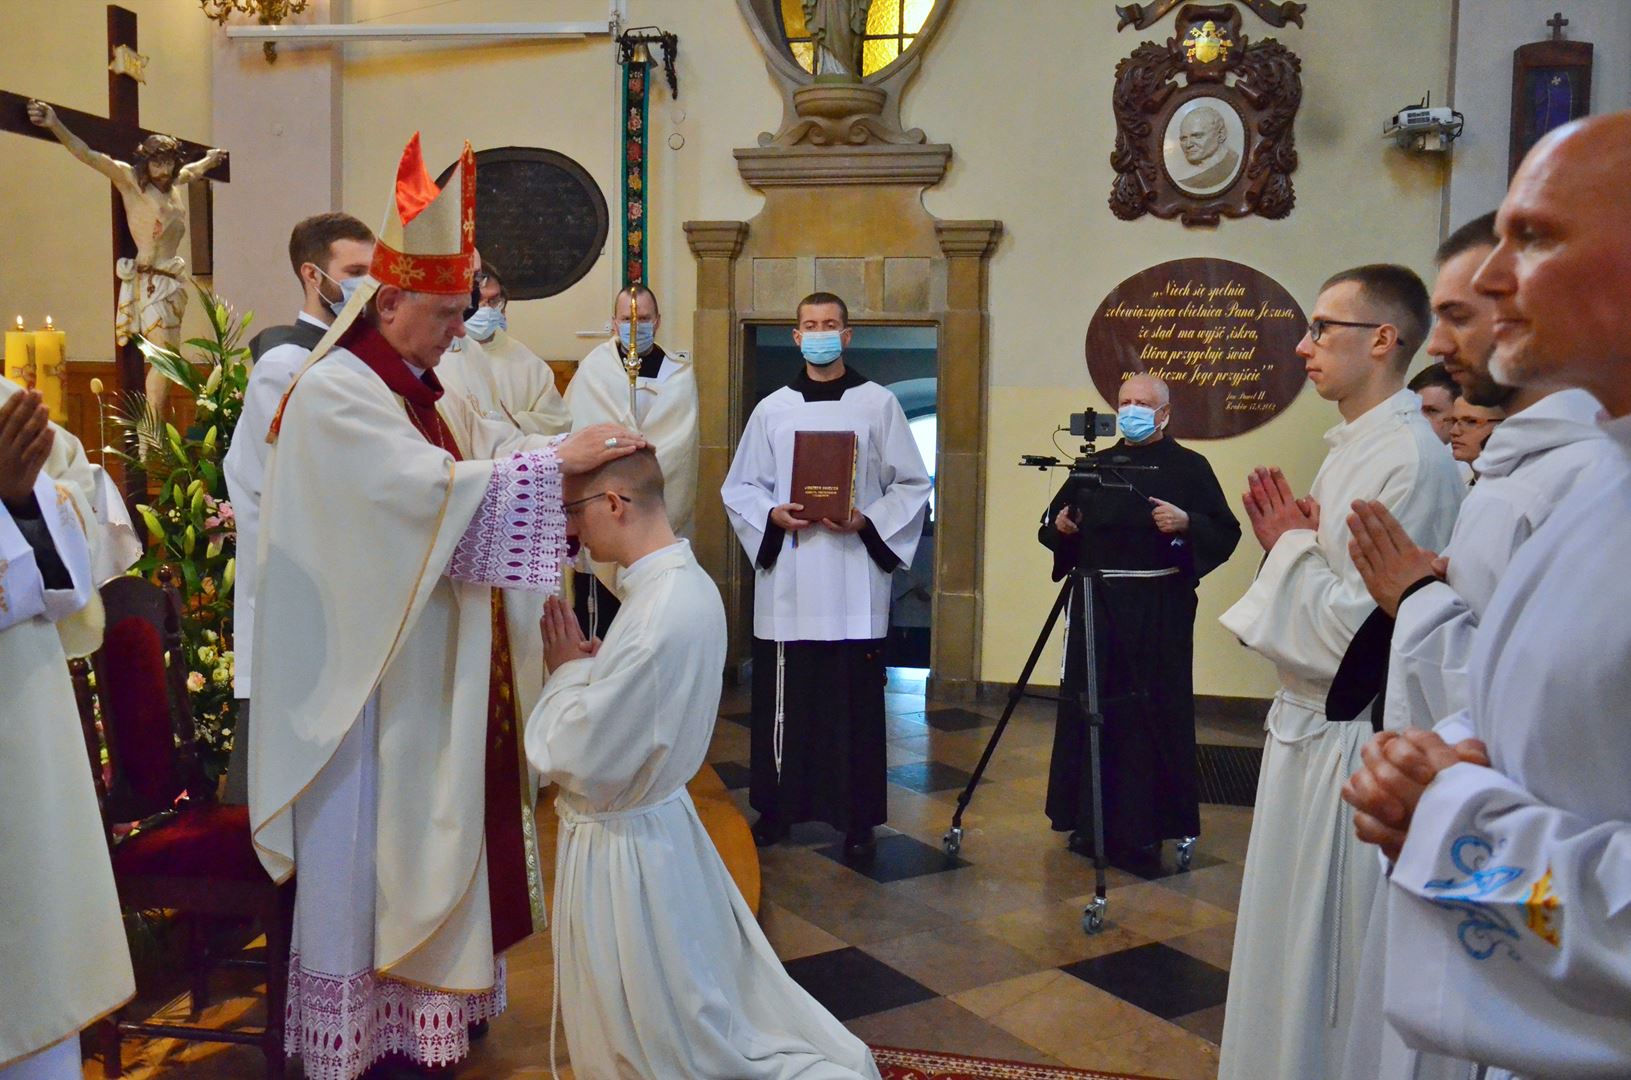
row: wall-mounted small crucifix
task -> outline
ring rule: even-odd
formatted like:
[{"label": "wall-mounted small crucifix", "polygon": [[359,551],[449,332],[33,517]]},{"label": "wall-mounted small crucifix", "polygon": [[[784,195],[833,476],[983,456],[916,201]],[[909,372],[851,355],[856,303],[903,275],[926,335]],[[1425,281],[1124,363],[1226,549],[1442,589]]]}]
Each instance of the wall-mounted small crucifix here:
[{"label": "wall-mounted small crucifix", "polygon": [[1528,150],[1547,132],[1589,113],[1593,50],[1592,43],[1564,40],[1563,31],[1571,22],[1558,12],[1544,24],[1552,31],[1549,39],[1520,46],[1514,53],[1509,154],[1509,175],[1514,173]]}]

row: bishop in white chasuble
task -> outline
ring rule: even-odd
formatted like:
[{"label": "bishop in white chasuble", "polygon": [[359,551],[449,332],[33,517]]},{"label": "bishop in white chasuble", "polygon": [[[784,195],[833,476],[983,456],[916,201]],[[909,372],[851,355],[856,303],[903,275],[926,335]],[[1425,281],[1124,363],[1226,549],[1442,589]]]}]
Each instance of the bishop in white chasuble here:
[{"label": "bishop in white chasuble", "polygon": [[303,1058],[307,1076],[350,1080],[387,1052],[433,1067],[459,1060],[468,1050],[468,1028],[505,1007],[500,954],[543,920],[535,856],[528,853],[531,795],[519,749],[515,694],[499,589],[554,592],[566,546],[559,482],[563,467],[580,470],[633,451],[642,441],[616,428],[595,429],[568,440],[527,437],[446,400],[432,370],[459,334],[473,266],[474,157],[467,144],[448,196],[428,180],[414,137],[399,169],[395,196],[366,278],[284,398],[263,493],[255,640],[256,722],[251,731],[250,817],[258,853],[276,881],[298,872],[286,1047]]}]

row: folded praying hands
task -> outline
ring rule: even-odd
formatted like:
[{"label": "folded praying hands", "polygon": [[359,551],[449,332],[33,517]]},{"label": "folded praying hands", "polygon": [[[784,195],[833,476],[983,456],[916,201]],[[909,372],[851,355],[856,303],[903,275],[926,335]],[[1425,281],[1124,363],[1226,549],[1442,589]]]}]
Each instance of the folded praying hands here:
[{"label": "folded praying hands", "polygon": [[1242,497],[1243,505],[1254,533],[1264,551],[1271,551],[1283,533],[1299,529],[1318,529],[1320,517],[1318,502],[1311,497],[1297,499],[1280,469],[1258,467],[1248,477],[1248,489]]},{"label": "folded praying hands", "polygon": [[1451,746],[1435,733],[1416,729],[1378,732],[1362,750],[1364,765],[1349,778],[1342,790],[1342,798],[1355,809],[1355,833],[1361,841],[1378,845],[1389,860],[1397,860],[1418,804],[1428,785],[1445,769],[1461,763],[1489,766],[1488,752],[1481,740],[1468,739]]},{"label": "folded praying hands", "polygon": [[0,407],[0,499],[9,502],[21,501],[29,496],[39,472],[47,459],[54,441],[53,430],[49,427],[47,410],[39,393],[29,390],[15,394]]},{"label": "folded praying hands", "polygon": [[1389,616],[1396,616],[1403,594],[1413,585],[1425,578],[1444,578],[1448,567],[1447,560],[1413,542],[1398,521],[1379,501],[1355,501],[1347,521],[1352,535],[1349,545],[1349,552],[1372,597]]},{"label": "folded praying hands", "polygon": [[544,658],[550,673],[573,660],[595,657],[602,642],[599,638],[585,639],[573,610],[558,596],[552,596],[546,602],[541,626],[544,639]]}]

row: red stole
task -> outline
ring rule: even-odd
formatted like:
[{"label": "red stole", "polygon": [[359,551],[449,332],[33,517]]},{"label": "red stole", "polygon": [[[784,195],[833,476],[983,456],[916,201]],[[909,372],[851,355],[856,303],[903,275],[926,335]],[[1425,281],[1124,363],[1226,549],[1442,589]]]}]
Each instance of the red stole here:
[{"label": "red stole", "polygon": [[[493,945],[495,956],[530,935],[535,928],[522,815],[530,812],[521,746],[503,593],[492,589],[492,656],[486,736],[484,810]],[[360,320],[338,343],[359,357],[402,400],[410,420],[427,441],[449,453],[456,460],[464,460],[452,433],[434,406],[445,392],[432,370],[416,376],[398,352],[368,322]]]}]

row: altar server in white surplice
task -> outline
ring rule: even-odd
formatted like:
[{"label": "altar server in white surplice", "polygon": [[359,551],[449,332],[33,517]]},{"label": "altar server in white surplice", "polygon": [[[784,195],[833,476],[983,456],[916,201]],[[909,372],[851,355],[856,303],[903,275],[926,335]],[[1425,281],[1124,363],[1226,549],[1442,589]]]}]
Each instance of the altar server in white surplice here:
[{"label": "altar server in white surplice", "polygon": [[289,390],[274,422],[261,516],[249,805],[254,839],[263,864],[277,881],[297,872],[286,1043],[310,1077],[349,1080],[389,1053],[421,1067],[450,1065],[468,1053],[470,1029],[506,1007],[503,952],[541,926],[544,912],[506,616],[506,593],[555,591],[566,546],[559,479],[641,446],[631,433],[607,426],[565,439],[526,437],[447,398],[433,370],[462,328],[473,264],[474,156],[467,143],[446,192],[430,182],[416,135],[406,151],[369,272]]},{"label": "altar server in white surplice", "polygon": [[506,422],[528,435],[556,435],[572,431],[572,416],[556,386],[554,373],[550,366],[509,333],[507,319],[508,293],[496,268],[489,264],[479,266],[475,278],[480,303],[465,322],[466,337],[458,339],[437,370],[448,394],[463,396],[477,413],[489,419]]},{"label": "altar server in white surplice", "polygon": [[1428,330],[1428,295],[1416,274],[1402,267],[1374,264],[1338,274],[1322,287],[1299,350],[1317,393],[1336,404],[1344,421],[1324,436],[1330,449],[1306,499],[1296,499],[1280,470],[1257,470],[1250,478],[1244,508],[1267,557],[1249,591],[1220,620],[1242,643],[1274,663],[1281,684],[1266,721],[1268,735],[1255,805],[1235,938],[1220,1068],[1224,1080],[1303,1080],[1340,1074],[1363,933],[1379,872],[1374,855],[1351,841],[1352,819],[1339,794],[1371,729],[1368,720],[1335,724],[1325,717],[1326,695],[1353,636],[1375,606],[1349,555],[1346,509],[1359,498],[1383,502],[1418,543],[1436,548],[1448,540],[1464,490],[1451,457],[1421,414],[1419,399],[1404,387],[1405,370]]},{"label": "altar server in white surplice", "polygon": [[[761,814],[753,829],[760,845],[775,843],[799,822],[822,821],[845,832],[846,857],[865,857],[870,851],[874,827],[886,820],[884,658],[893,570],[910,565],[922,532],[931,484],[900,404],[890,391],[845,365],[842,352],[850,337],[845,303],[832,293],[813,293],[798,304],[795,337],[806,363],[793,383],[768,395],[752,410],[721,492],[733,528],[755,569],[750,803]],[[792,496],[793,446],[798,431],[848,431],[856,434],[852,516],[845,522],[805,520]]]},{"label": "altar server in white surplice", "polygon": [[[627,288],[616,295],[613,314],[616,337],[598,345],[580,361],[563,397],[576,430],[596,423],[614,423],[641,433],[655,447],[664,475],[668,521],[678,537],[690,538],[693,533],[699,450],[698,389],[690,354],[665,348],[655,338],[662,322],[656,296],[642,286],[633,301]],[[604,632],[619,607],[614,586],[616,567],[580,558],[578,566],[593,573],[579,573],[574,580],[575,608],[591,636]],[[632,341],[640,362],[632,408],[628,372],[624,364]]]},{"label": "altar server in white surplice", "polygon": [[[1588,392],[1505,387],[1488,373],[1496,326],[1494,301],[1471,287],[1475,273],[1496,245],[1493,211],[1457,229],[1438,249],[1439,273],[1431,295],[1436,320],[1426,346],[1470,402],[1502,408],[1509,418],[1492,435],[1480,460],[1485,471],[1464,502],[1442,564],[1435,552],[1411,544],[1385,509],[1371,503],[1356,504],[1348,524],[1355,537],[1349,551],[1391,629],[1391,651],[1386,665],[1385,727],[1426,729],[1467,705],[1467,663],[1480,620],[1509,562],[1589,467],[1603,458],[1609,446],[1594,422],[1600,406]],[[1471,1080],[1475,1064],[1410,1050],[1383,1017],[1387,881],[1379,882],[1367,932],[1345,1062],[1346,1080],[1376,1080],[1380,1077],[1416,1080]]]},{"label": "altar server in white surplice", "polygon": [[601,561],[618,567],[623,605],[605,640],[585,640],[573,614],[558,598],[549,600],[545,620],[546,658],[552,674],[526,729],[527,756],[544,781],[558,784],[559,835],[554,905],[555,985],[574,1072],[578,1077],[714,1080],[821,1080],[879,1076],[866,1048],[786,974],[707,835],[685,786],[703,764],[716,721],[725,656],[726,621],[717,587],[669,526],[663,507],[663,475],[654,452],[645,450],[564,482],[569,531]]},{"label": "altar server in white surplice", "polygon": [[99,537],[92,511],[93,473],[76,438],[49,422],[40,396],[0,379],[0,973],[0,1076],[8,1080],[62,1080],[80,1075],[79,1031],[129,1000],[134,991],[132,969],[67,660],[96,650],[102,635],[102,608],[92,573]]},{"label": "altar server in white surplice", "polygon": [[1603,405],[1607,448],[1511,561],[1483,613],[1468,667],[1469,706],[1428,731],[1382,732],[1364,749],[1365,766],[1347,785],[1360,839],[1378,844],[1392,864],[1387,905],[1387,964],[1383,1004],[1388,1021],[1412,1048],[1482,1063],[1488,1077],[1621,1078],[1631,1075],[1631,733],[1626,704],[1631,698],[1631,584],[1621,538],[1631,534],[1631,313],[1623,301],[1631,287],[1631,193],[1622,180],[1631,163],[1631,111],[1574,123],[1537,143],[1515,176],[1496,223],[1501,241],[1474,277],[1474,287],[1494,299],[1497,330],[1491,372],[1501,383],[1531,389],[1583,388]]}]

